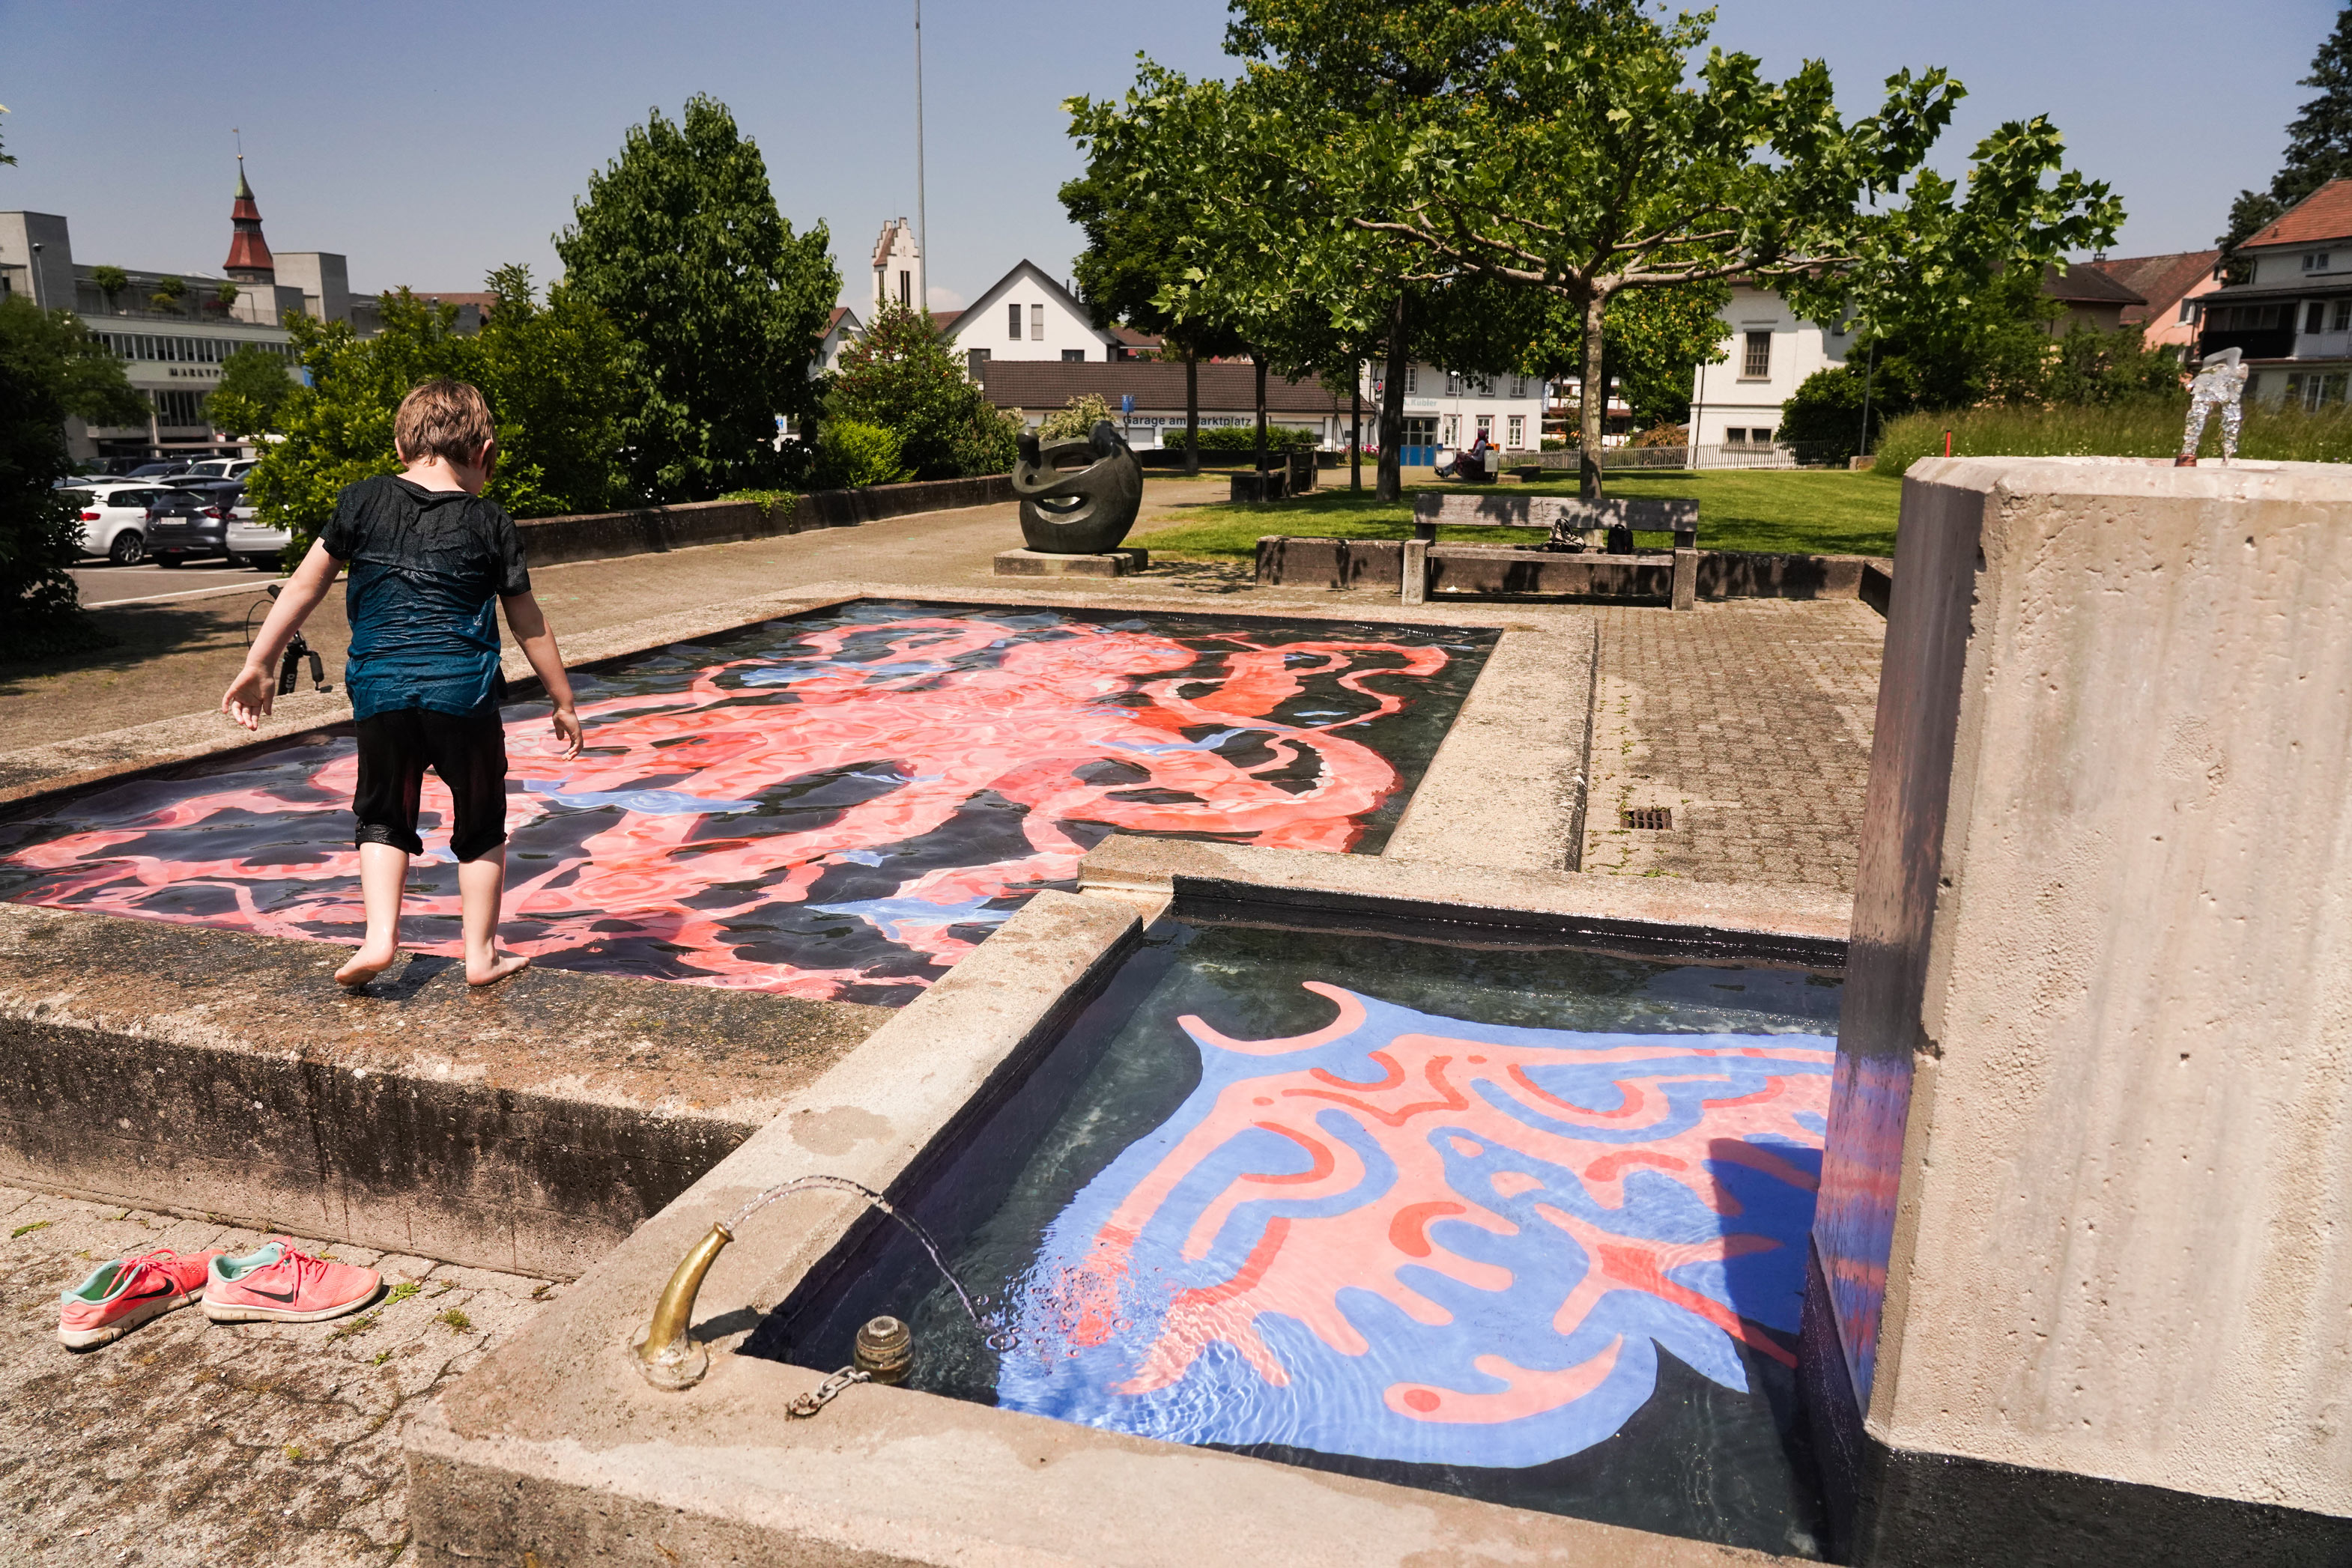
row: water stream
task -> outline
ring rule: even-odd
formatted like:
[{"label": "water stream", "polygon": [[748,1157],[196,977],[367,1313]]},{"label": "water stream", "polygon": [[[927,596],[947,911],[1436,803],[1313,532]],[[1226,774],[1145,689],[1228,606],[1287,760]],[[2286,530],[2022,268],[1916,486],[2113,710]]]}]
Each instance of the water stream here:
[{"label": "water stream", "polygon": [[920,1224],[887,1201],[882,1195],[848,1178],[821,1174],[797,1178],[763,1191],[740,1207],[726,1223],[730,1233],[739,1233],[745,1221],[770,1203],[791,1194],[811,1190],[829,1190],[847,1193],[861,1197],[871,1207],[895,1221],[920,1245],[961,1303],[965,1313],[992,1348],[1001,1351],[1012,1348],[1012,1339],[982,1315],[979,1307],[988,1304],[986,1296],[976,1299],[967,1292],[945,1262],[935,1241]]}]

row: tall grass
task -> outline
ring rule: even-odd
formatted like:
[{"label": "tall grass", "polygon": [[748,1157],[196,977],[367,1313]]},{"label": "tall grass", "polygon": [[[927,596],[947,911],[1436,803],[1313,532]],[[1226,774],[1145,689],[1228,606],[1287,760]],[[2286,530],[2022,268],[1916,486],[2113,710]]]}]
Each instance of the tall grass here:
[{"label": "tall grass", "polygon": [[[1919,458],[1942,454],[1944,433],[1950,430],[1955,455],[2095,455],[2166,457],[2177,455],[2188,408],[2184,399],[2049,409],[1988,407],[1941,413],[1917,413],[1887,422],[1878,444],[1876,472],[1899,476]],[[2352,406],[2336,403],[2315,413],[2256,405],[2246,410],[2240,455],[2250,459],[2352,462]],[[2219,416],[2208,422],[2201,450],[2210,457],[2219,452]]]}]

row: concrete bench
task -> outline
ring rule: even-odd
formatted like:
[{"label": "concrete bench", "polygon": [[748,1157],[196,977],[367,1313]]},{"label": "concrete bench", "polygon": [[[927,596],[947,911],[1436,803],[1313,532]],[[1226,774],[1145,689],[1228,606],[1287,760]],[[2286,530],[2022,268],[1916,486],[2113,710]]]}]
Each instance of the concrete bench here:
[{"label": "concrete bench", "polygon": [[1619,565],[1631,568],[1644,559],[1632,554],[1605,554],[1601,549],[1611,528],[1670,532],[1675,536],[1669,602],[1676,611],[1693,608],[1696,589],[1698,503],[1690,500],[1643,498],[1589,501],[1570,497],[1423,494],[1414,499],[1414,538],[1404,545],[1401,597],[1405,604],[1425,603],[1429,586],[1429,559],[1439,526],[1545,528],[1555,544],[1573,538],[1585,548],[1580,559],[1595,566]]}]

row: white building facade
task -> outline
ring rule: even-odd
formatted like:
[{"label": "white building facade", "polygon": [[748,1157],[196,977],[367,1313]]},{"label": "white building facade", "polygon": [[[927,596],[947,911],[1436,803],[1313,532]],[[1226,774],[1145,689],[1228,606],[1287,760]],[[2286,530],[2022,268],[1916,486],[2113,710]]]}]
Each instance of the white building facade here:
[{"label": "white building facade", "polygon": [[1108,363],[1125,357],[1124,340],[1112,330],[1095,328],[1084,305],[1063,286],[1025,258],[946,323],[941,332],[952,352],[969,367],[997,360]]},{"label": "white building facade", "polygon": [[1727,361],[1698,366],[1694,374],[1690,423],[1695,466],[1712,461],[1795,461],[1776,448],[1783,406],[1806,379],[1821,370],[1843,365],[1852,337],[1843,325],[1830,329],[1797,315],[1776,292],[1736,285],[1720,316],[1729,331]]},{"label": "white building facade", "polygon": [[[1538,377],[1452,371],[1415,361],[1405,368],[1403,463],[1408,466],[1433,463],[1438,447],[1455,449],[1469,445],[1483,430],[1491,444],[1507,453],[1534,452],[1540,448],[1547,383]],[[1386,392],[1384,362],[1369,362],[1363,369],[1366,450],[1378,448],[1377,415]]]}]

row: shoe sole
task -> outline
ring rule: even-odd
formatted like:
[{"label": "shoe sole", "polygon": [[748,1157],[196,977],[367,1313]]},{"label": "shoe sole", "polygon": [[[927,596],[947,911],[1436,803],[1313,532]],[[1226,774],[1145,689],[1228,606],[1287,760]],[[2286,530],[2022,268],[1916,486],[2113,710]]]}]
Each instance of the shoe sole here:
[{"label": "shoe sole", "polygon": [[100,1327],[80,1330],[68,1330],[61,1324],[58,1332],[58,1343],[69,1349],[86,1349],[110,1343],[150,1322],[174,1310],[196,1303],[199,1299],[196,1291],[186,1291],[174,1295],[156,1297],[117,1320]]},{"label": "shoe sole", "polygon": [[363,1309],[383,1293],[383,1288],[380,1281],[376,1288],[362,1297],[344,1304],[308,1311],[221,1302],[207,1299],[202,1301],[203,1313],[209,1321],[217,1322],[308,1322],[328,1321]]}]

